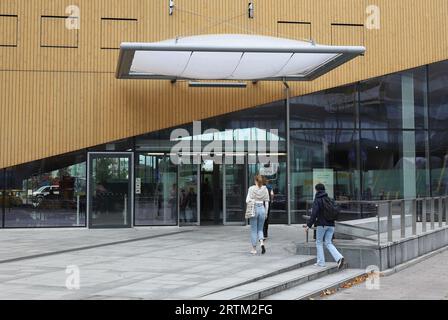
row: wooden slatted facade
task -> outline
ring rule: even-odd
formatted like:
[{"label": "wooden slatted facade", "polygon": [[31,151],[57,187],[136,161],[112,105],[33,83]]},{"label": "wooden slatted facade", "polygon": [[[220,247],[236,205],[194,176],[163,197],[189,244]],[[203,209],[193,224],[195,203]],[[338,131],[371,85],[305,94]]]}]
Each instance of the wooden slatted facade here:
[{"label": "wooden slatted facade", "polygon": [[[448,59],[448,1],[444,0],[291,0],[255,0],[255,18],[247,19],[247,0],[175,0],[176,8],[172,17],[168,13],[168,0],[1,0],[0,5],[0,168],[47,157],[196,120],[243,109],[284,98],[283,84],[275,82],[251,84],[245,89],[210,89],[190,88],[183,82],[172,84],[168,81],[117,80],[114,76],[120,41],[135,41],[150,42],[186,35],[220,33],[250,33],[295,38],[309,37],[321,44],[364,44],[367,49],[367,54],[311,83],[290,83],[292,95],[300,95],[442,60]],[[380,30],[362,28],[368,16],[366,9],[374,3],[380,10]],[[77,5],[80,10],[80,30],[66,30],[65,25],[69,5]]]}]

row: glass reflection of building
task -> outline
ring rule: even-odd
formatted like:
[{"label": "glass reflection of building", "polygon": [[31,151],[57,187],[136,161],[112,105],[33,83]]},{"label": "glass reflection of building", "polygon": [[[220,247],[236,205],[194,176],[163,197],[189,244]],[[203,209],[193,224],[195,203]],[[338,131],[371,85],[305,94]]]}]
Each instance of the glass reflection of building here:
[{"label": "glass reflection of building", "polygon": [[[88,210],[88,154],[92,152],[110,153],[117,152],[132,152],[134,174],[132,203],[133,225],[244,224],[244,204],[247,187],[252,183],[254,175],[266,169],[262,162],[249,163],[247,148],[251,142],[277,140],[279,164],[276,171],[269,176],[275,194],[271,223],[302,223],[304,210],[313,197],[313,186],[316,174],[324,172],[332,179],[331,191],[336,200],[382,200],[444,195],[448,192],[448,60],[433,64],[290,99],[290,134],[287,138],[287,106],[284,100],[200,121],[203,130],[216,129],[216,133],[194,135],[192,123],[181,126],[190,133],[186,140],[199,142],[202,148],[212,141],[232,142],[232,151],[225,153],[223,158],[240,156],[239,163],[221,164],[205,159],[196,164],[174,165],[170,159],[170,149],[180,140],[170,140],[171,128],[9,168],[0,169],[0,203],[3,227],[87,226]],[[112,181],[116,185],[130,179],[129,167],[120,164],[124,159],[104,167],[102,174],[115,177]],[[278,129],[278,135],[269,134],[269,129]],[[240,152],[237,145],[246,147]],[[291,188],[288,193],[288,174]],[[286,168],[288,155],[290,167]]]}]

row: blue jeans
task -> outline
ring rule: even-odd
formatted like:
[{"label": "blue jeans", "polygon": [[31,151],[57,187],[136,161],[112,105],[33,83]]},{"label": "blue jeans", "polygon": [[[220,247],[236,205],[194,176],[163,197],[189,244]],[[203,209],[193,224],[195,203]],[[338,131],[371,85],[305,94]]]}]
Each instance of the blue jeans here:
[{"label": "blue jeans", "polygon": [[256,247],[258,239],[259,240],[264,240],[263,228],[266,215],[264,206],[265,205],[256,203],[255,206],[255,216],[252,218],[250,218],[251,236],[251,242],[253,247]]},{"label": "blue jeans", "polygon": [[321,266],[325,266],[325,258],[324,253],[323,244],[324,242],[327,249],[328,249],[333,258],[337,262],[343,257],[332,243],[332,240],[335,228],[332,226],[317,226],[316,238],[317,260],[317,264]]}]

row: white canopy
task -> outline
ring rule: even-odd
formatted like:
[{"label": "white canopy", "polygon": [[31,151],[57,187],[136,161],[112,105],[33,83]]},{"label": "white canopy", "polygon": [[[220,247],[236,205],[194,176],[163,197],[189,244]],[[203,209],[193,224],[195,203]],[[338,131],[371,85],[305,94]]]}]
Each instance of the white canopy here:
[{"label": "white canopy", "polygon": [[204,35],[173,39],[152,43],[122,43],[116,77],[122,79],[167,79],[176,80],[180,79],[199,80],[249,80],[253,81],[266,80],[286,80],[295,81],[312,80],[365,52],[365,48],[358,46],[326,46],[303,41],[255,35],[225,34]]}]

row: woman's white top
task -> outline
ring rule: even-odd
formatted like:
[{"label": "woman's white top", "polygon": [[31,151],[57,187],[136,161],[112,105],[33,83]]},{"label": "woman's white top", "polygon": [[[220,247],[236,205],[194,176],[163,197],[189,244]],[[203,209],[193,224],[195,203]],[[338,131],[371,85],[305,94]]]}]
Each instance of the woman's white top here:
[{"label": "woman's white top", "polygon": [[246,199],[246,203],[252,201],[256,203],[260,203],[265,205],[266,209],[266,213],[268,211],[270,198],[268,190],[266,186],[259,187],[256,185],[252,185],[248,190],[247,198]]}]

